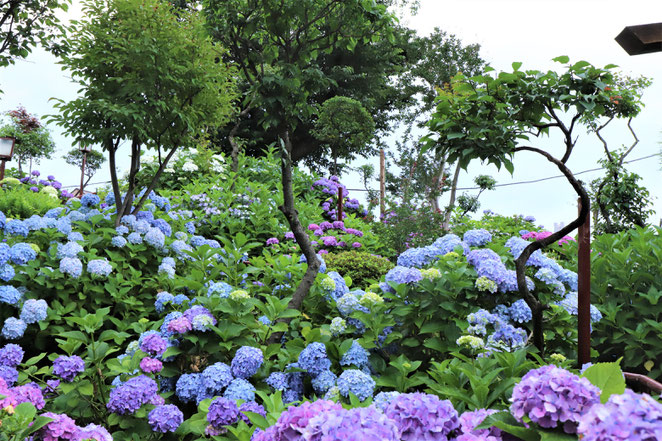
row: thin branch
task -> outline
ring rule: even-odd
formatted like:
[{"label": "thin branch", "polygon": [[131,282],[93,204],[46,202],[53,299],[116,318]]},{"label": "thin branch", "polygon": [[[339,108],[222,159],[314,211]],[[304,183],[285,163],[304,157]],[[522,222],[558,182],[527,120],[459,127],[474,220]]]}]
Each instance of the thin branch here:
[{"label": "thin branch", "polygon": [[632,117],[631,116],[628,120],[627,125],[631,133],[635,140],[633,144],[629,147],[621,157],[619,161],[619,166],[622,165],[625,158],[634,148],[639,142],[639,140],[636,134],[631,126]]},{"label": "thin branch", "polygon": [[595,131],[596,135],[600,140],[603,144],[606,155],[609,162],[612,162],[613,160],[611,153],[608,148],[608,145],[605,139],[601,136],[600,131],[608,125],[613,119],[613,117],[610,117],[604,124],[598,127]]}]

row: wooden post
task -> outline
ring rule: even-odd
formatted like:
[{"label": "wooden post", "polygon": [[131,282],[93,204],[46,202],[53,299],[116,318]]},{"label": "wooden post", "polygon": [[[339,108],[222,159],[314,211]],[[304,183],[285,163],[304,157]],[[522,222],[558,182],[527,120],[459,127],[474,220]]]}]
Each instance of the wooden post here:
[{"label": "wooden post", "polygon": [[[590,209],[586,216],[585,223],[578,228],[578,362],[580,367],[584,364],[590,362],[590,335],[591,331],[590,314],[590,242]],[[581,198],[578,203],[578,208],[581,212]]]},{"label": "wooden post", "polygon": [[85,170],[86,164],[87,150],[83,150],[83,155],[81,171],[81,181],[80,185],[79,198],[82,198],[84,190],[84,182]]},{"label": "wooden post", "polygon": [[383,147],[380,151],[380,219],[384,220],[385,212],[385,157],[384,150]]},{"label": "wooden post", "polygon": [[343,194],[342,187],[339,186],[338,191],[338,195],[337,216],[337,220],[342,221],[343,219]]}]

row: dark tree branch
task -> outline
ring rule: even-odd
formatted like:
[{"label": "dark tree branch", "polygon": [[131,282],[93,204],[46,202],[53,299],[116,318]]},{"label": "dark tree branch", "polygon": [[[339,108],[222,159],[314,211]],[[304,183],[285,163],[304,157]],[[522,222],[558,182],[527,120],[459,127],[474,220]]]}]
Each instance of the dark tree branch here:
[{"label": "dark tree branch", "polygon": [[544,350],[544,338],[542,326],[542,312],[550,307],[547,305],[543,305],[536,296],[531,293],[526,285],[525,266],[531,254],[557,241],[583,224],[590,209],[590,200],[588,195],[581,182],[576,179],[569,168],[561,161],[545,151],[538,148],[527,146],[516,147],[514,152],[523,151],[530,151],[542,155],[549,161],[556,165],[559,170],[563,173],[581,200],[581,209],[578,217],[566,226],[556,232],[545,238],[534,241],[524,249],[520,255],[515,261],[518,287],[520,294],[532,311],[533,319],[533,336],[534,344],[542,353]]},{"label": "dark tree branch", "polygon": [[606,141],[601,135],[600,131],[606,127],[613,119],[613,117],[610,117],[606,122],[598,127],[595,131],[597,137],[599,138],[603,145],[605,153],[609,162],[613,162],[613,158],[610,151],[609,151],[607,142]]}]

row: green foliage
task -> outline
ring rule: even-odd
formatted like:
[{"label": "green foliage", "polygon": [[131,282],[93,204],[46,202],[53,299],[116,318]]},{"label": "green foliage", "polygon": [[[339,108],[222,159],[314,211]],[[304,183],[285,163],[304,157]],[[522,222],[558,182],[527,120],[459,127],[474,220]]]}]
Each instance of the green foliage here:
[{"label": "green foliage", "polygon": [[357,155],[364,156],[371,150],[367,147],[374,134],[375,128],[372,118],[360,102],[351,98],[337,96],[329,99],[322,104],[313,133],[316,138],[324,142],[330,147],[335,169],[331,174],[339,175],[337,163],[338,158],[344,159],[348,161],[354,159]]},{"label": "green foliage", "polygon": [[15,138],[14,151],[13,159],[18,162],[19,172],[23,165],[29,162],[39,163],[39,159],[49,158],[55,150],[55,144],[51,137],[50,132],[46,127],[42,125],[35,115],[28,114],[24,107],[19,107],[18,109],[7,113],[10,123],[0,127],[0,136],[5,137],[11,137]]},{"label": "green foliage", "polygon": [[624,375],[616,361],[611,363],[598,363],[587,368],[581,376],[586,378],[594,385],[598,387],[601,391],[600,399],[603,404],[607,402],[610,396],[615,394],[618,395],[624,393],[626,386]]},{"label": "green foliage", "polygon": [[226,122],[232,110],[231,102],[234,98],[233,70],[218,59],[223,56],[223,49],[212,43],[208,36],[200,13],[196,11],[175,11],[170,4],[157,0],[107,0],[99,1],[84,1],[84,20],[72,24],[68,41],[69,52],[61,61],[82,88],[83,95],[67,103],[60,100],[55,106],[61,113],[51,118],[67,129],[80,145],[101,144],[104,150],[108,151],[114,190],[118,192],[114,156],[121,141],[128,140],[131,144],[131,168],[129,174],[128,199],[132,197],[142,146],[157,150],[159,155],[159,169],[150,182],[153,187],[177,148],[191,146],[208,126],[216,126]]},{"label": "green foliage", "polygon": [[[100,168],[105,161],[105,157],[102,153],[92,149],[88,152],[86,154],[85,168],[84,173],[87,178],[85,185],[89,181]],[[83,163],[83,157],[84,153],[79,149],[72,149],[63,157],[67,163],[80,169]]]},{"label": "green foliage", "polygon": [[3,185],[0,189],[0,211],[10,218],[26,219],[33,215],[44,215],[48,210],[61,206],[61,202],[58,197],[42,191],[36,192],[29,190],[28,186],[22,184],[18,184],[13,186]]},{"label": "green foliage", "polygon": [[[39,44],[46,46],[54,42],[55,31],[60,29],[58,13],[68,10],[71,0],[22,0],[20,1],[5,1],[0,6],[0,67],[4,67],[14,63],[16,59],[27,57],[35,45]],[[57,50],[57,45],[51,48]]]},{"label": "green foliage", "polygon": [[596,237],[592,244],[592,269],[591,290],[592,300],[603,314],[603,319],[593,327],[592,344],[599,354],[599,360],[612,362],[623,356],[622,365],[624,370],[648,375],[659,380],[662,376],[662,310],[660,306],[662,299],[662,280],[659,276],[662,263],[662,229],[656,228],[635,228],[616,234],[604,234]]},{"label": "green foliage", "polygon": [[23,402],[12,408],[11,405],[4,409],[0,409],[0,441],[21,441],[25,439],[54,419],[42,416],[37,416],[37,410],[33,404],[28,402]]},{"label": "green foliage", "polygon": [[596,234],[609,233],[617,233],[637,226],[645,227],[647,218],[655,212],[651,207],[652,203],[650,198],[650,194],[646,188],[638,184],[641,178],[638,174],[627,171],[623,165],[622,160],[624,153],[612,152],[609,157],[599,161],[606,171],[606,176],[591,182],[592,195],[592,205],[598,209],[598,217],[595,227]]},{"label": "green foliage", "polygon": [[507,352],[498,352],[489,357],[477,358],[470,358],[456,352],[453,357],[440,362],[433,362],[427,373],[430,378],[427,382],[428,392],[449,398],[458,412],[482,409],[508,409],[510,405],[509,399],[512,393],[513,388],[528,371],[536,367],[536,363],[527,358],[528,352],[524,348],[511,353]]},{"label": "green foliage", "polygon": [[353,286],[361,289],[365,289],[371,284],[379,280],[394,266],[388,259],[370,254],[365,252],[351,251],[338,252],[330,253],[324,256],[328,271],[336,271],[341,274],[350,278]]}]

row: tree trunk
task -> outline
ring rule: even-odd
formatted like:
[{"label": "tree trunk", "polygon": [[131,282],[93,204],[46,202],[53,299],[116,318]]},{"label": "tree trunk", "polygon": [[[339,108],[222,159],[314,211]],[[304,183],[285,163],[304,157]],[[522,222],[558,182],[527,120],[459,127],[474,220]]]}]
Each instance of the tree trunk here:
[{"label": "tree trunk", "polygon": [[457,185],[458,180],[460,171],[460,166],[459,161],[455,170],[451,188],[449,204],[445,210],[444,221],[442,225],[442,230],[448,231],[449,229],[450,219],[455,202],[456,197]]},{"label": "tree trunk", "polygon": [[232,149],[231,152],[231,157],[232,163],[231,168],[234,173],[238,173],[238,158],[240,146],[235,139],[237,133],[240,126],[241,120],[242,117],[248,114],[252,107],[249,105],[239,113],[236,123],[231,130],[228,136],[228,139]]},{"label": "tree trunk", "polygon": [[[292,173],[292,162],[291,158],[292,146],[289,136],[289,131],[286,130],[281,133],[280,138],[283,145],[281,147],[281,163],[283,194],[283,204],[279,208],[286,218],[298,244],[307,261],[308,265],[307,269],[302,279],[288,304],[288,309],[292,309],[301,310],[303,302],[316,278],[320,264],[307,234],[300,222],[298,216],[294,201]],[[280,339],[281,334],[275,334],[269,339],[272,343]],[[281,320],[288,323],[291,318]]]},{"label": "tree trunk", "polygon": [[551,244],[557,241],[580,226],[583,225],[590,210],[590,199],[581,182],[576,179],[568,167],[562,162],[543,150],[533,147],[524,146],[516,148],[514,152],[521,151],[528,151],[539,153],[551,162],[555,164],[566,177],[568,181],[581,199],[581,209],[577,218],[569,224],[558,231],[545,238],[534,241],[524,249],[520,255],[515,261],[518,289],[520,294],[532,311],[533,321],[533,340],[534,344],[543,355],[544,350],[544,339],[542,317],[543,310],[550,308],[548,305],[544,305],[527,289],[525,272],[526,263],[531,255],[536,251],[542,249]]},{"label": "tree trunk", "polygon": [[119,212],[119,208],[121,207],[123,201],[122,200],[117,174],[116,165],[116,160],[115,156],[116,152],[119,142],[113,143],[112,139],[106,140],[104,148],[108,151],[109,155],[109,166],[111,178],[111,183],[113,194],[114,192],[116,211],[115,226],[119,226],[121,219]]}]

